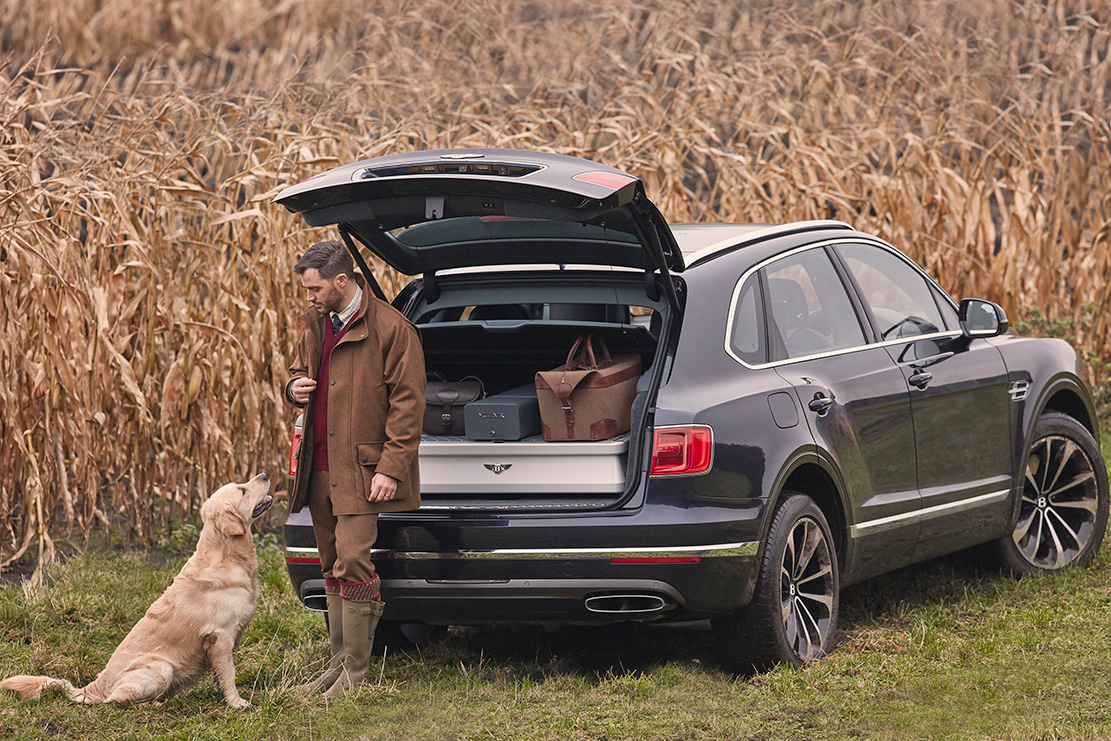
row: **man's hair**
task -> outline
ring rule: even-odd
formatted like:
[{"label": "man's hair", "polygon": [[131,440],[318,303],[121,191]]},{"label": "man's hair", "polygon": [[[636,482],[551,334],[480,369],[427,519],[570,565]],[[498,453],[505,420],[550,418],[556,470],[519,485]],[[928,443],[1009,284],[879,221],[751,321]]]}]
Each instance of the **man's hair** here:
[{"label": "man's hair", "polygon": [[341,242],[334,240],[328,240],[312,245],[297,262],[294,268],[294,273],[300,275],[310,268],[315,268],[324,279],[331,280],[341,274],[346,274],[349,278],[354,279],[354,264],[350,254]]}]

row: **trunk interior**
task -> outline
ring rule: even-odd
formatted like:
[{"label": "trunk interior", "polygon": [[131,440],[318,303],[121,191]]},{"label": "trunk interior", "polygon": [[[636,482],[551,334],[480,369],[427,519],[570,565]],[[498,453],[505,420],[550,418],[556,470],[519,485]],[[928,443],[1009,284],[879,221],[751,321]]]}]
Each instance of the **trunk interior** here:
[{"label": "trunk interior", "polygon": [[536,374],[562,367],[578,337],[592,333],[599,363],[603,355],[597,343],[603,342],[611,357],[638,356],[641,367],[631,407],[631,431],[594,441],[545,441],[538,430],[518,440],[472,434],[472,426],[462,435],[429,434],[427,427],[421,443],[422,510],[564,511],[618,507],[632,491],[645,464],[643,453],[646,426],[645,411],[658,343],[660,305],[652,306],[640,289],[640,302],[649,306],[631,310],[628,304],[576,303],[465,303],[474,297],[460,298],[446,308],[444,300],[418,315],[429,378],[450,381],[478,378],[483,386],[487,402],[536,393]]}]

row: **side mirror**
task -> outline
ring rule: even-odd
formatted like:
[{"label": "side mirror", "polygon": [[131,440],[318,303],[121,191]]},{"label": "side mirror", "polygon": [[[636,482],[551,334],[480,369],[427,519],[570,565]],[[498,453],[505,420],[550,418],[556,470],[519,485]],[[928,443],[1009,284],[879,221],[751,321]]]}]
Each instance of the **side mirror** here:
[{"label": "side mirror", "polygon": [[986,300],[969,298],[961,301],[958,314],[962,333],[969,338],[986,338],[998,336],[1007,332],[1009,328],[1009,322],[1003,309],[998,305]]}]

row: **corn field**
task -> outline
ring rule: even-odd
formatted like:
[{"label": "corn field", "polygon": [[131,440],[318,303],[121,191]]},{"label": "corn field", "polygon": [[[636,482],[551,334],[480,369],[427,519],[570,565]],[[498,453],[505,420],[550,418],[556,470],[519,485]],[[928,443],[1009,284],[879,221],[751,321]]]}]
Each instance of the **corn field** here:
[{"label": "corn field", "polygon": [[[1109,358],[1111,239],[1111,0],[859,0],[562,0],[39,0],[0,0],[0,567],[51,560],[58,542],[82,548],[96,533],[125,544],[149,544],[189,521],[211,488],[262,471],[283,482],[292,412],[281,395],[304,298],[290,269],[306,246],[334,234],[308,228],[270,202],[282,187],[347,161],[413,149],[470,146],[540,149],[596,159],[640,176],[670,222],[841,219],[893,242],[930,271],[954,295],[997,300],[1014,319],[1033,312],[1069,327],[1098,372]],[[387,292],[399,290],[400,278],[374,267]]]}]

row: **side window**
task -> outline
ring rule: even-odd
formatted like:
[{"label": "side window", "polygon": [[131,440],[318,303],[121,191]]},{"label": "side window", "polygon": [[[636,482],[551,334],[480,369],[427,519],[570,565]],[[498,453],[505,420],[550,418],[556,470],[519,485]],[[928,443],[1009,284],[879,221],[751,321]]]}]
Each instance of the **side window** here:
[{"label": "side window", "polygon": [[945,324],[930,285],[921,273],[904,259],[880,247],[860,244],[838,246],[838,250],[861,289],[877,324],[876,329],[882,341],[931,334],[945,330]]},{"label": "side window", "polygon": [[734,356],[747,363],[754,365],[766,363],[767,357],[762,306],[758,276],[754,274],[746,281],[735,299],[730,328],[729,348]]},{"label": "side window", "polygon": [[769,316],[770,339],[774,359],[797,358],[865,345],[865,337],[844,285],[824,249],[813,248],[774,262],[765,268]]}]

